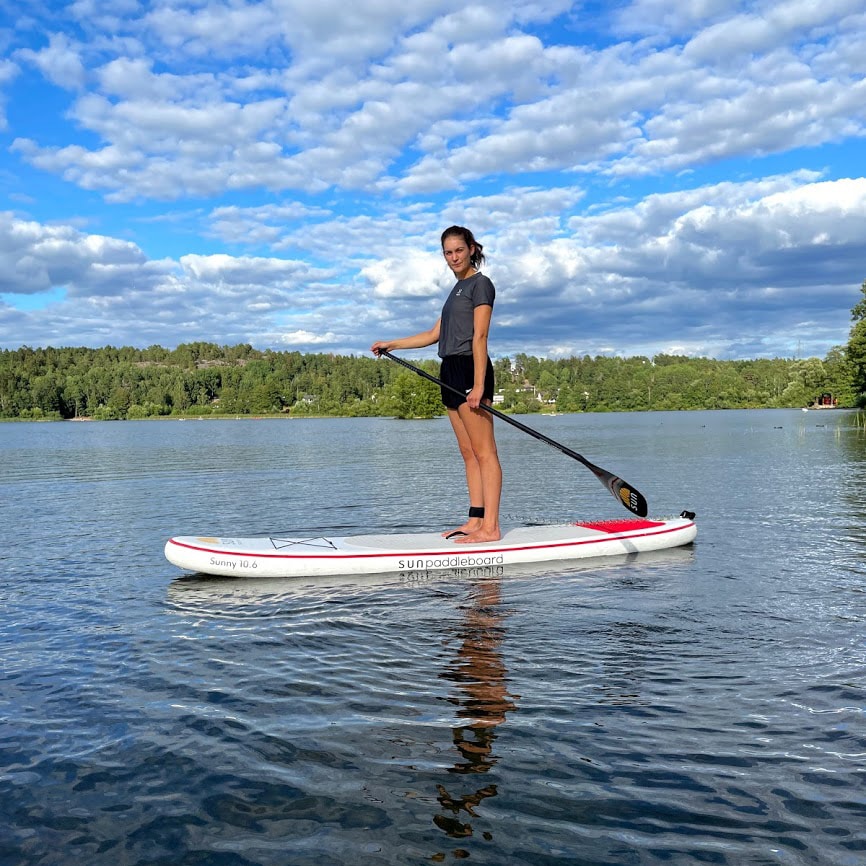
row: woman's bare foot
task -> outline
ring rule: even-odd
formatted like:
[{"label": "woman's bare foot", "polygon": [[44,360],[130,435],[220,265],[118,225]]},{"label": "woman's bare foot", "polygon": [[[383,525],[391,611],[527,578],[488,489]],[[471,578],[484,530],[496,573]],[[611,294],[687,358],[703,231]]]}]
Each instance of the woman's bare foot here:
[{"label": "woman's bare foot", "polygon": [[450,539],[454,536],[466,536],[479,530],[483,524],[481,518],[469,518],[464,524],[459,527],[441,533],[443,538]]},{"label": "woman's bare foot", "polygon": [[453,540],[458,544],[475,543],[492,542],[500,540],[501,534],[499,528],[487,529],[479,528],[479,529],[464,536],[458,537]]}]

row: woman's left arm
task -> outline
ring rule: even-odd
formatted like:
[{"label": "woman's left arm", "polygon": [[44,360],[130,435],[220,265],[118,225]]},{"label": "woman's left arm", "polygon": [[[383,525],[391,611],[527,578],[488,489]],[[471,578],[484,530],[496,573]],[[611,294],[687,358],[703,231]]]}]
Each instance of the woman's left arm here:
[{"label": "woman's left arm", "polygon": [[478,409],[482,399],[487,367],[488,355],[488,337],[492,314],[492,306],[488,304],[480,304],[474,308],[473,319],[473,334],[472,345],[474,365],[474,378],[472,391],[467,395],[467,402],[471,408]]}]

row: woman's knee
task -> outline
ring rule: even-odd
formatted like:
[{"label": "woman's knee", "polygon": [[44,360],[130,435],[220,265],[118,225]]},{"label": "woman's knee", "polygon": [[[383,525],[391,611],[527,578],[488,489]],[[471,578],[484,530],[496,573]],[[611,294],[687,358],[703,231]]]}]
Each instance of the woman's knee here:
[{"label": "woman's knee", "polygon": [[457,440],[461,456],[466,463],[477,462],[477,458],[476,453],[471,443]]}]

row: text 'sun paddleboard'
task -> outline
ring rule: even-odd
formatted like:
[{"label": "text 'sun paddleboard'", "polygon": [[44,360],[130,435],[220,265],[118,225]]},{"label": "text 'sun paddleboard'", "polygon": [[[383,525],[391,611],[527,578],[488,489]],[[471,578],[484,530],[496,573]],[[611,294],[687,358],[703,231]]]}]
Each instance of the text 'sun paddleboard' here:
[{"label": "text 'sun paddleboard'", "polygon": [[656,551],[686,545],[694,540],[697,530],[692,513],[685,512],[678,518],[661,520],[627,519],[512,528],[497,542],[458,544],[435,533],[365,535],[342,537],[287,535],[251,538],[175,536],[165,544],[165,557],[179,568],[207,575],[246,577],[301,577],[325,575],[370,574],[410,570],[439,570],[530,563]]}]

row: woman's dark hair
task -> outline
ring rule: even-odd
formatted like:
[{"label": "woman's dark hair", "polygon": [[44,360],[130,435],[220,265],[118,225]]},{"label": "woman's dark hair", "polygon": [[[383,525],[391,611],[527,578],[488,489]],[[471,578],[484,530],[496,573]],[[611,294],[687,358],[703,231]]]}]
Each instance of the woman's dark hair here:
[{"label": "woman's dark hair", "polygon": [[440,243],[443,248],[446,239],[451,236],[455,236],[461,238],[467,245],[467,247],[475,247],[474,251],[470,259],[472,266],[477,269],[487,259],[483,253],[483,246],[475,238],[473,234],[469,229],[462,226],[455,225],[448,228],[442,233]]}]

